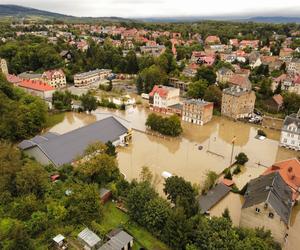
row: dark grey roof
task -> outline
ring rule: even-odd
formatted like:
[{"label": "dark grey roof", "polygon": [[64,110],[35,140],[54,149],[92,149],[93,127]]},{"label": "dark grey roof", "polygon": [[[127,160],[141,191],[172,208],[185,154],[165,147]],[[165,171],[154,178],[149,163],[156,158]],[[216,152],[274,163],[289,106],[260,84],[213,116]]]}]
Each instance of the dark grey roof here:
[{"label": "dark grey roof", "polygon": [[115,235],[111,236],[110,240],[101,246],[98,250],[121,250],[133,240],[133,237],[126,232],[122,230],[116,230],[111,232]]},{"label": "dark grey roof", "polygon": [[288,224],[292,209],[292,192],[288,185],[284,181],[278,172],[277,172],[266,175],[264,175],[252,180],[248,183],[246,192],[244,196],[245,197],[245,201],[242,208],[250,207],[258,204],[265,203],[269,204],[276,212],[286,224]]},{"label": "dark grey roof", "polygon": [[[300,119],[298,115],[299,114],[292,114],[290,115],[285,117],[285,118],[282,130],[288,132],[298,134],[300,135]],[[287,126],[288,127],[291,124],[293,123],[297,126],[297,130],[296,131],[292,131],[288,130]]]},{"label": "dark grey roof", "polygon": [[201,213],[205,213],[223,198],[230,192],[231,188],[227,186],[222,183],[219,183],[219,184],[207,192],[207,194],[199,197],[199,204],[201,211]]},{"label": "dark grey roof", "polygon": [[21,149],[24,150],[32,147],[37,145],[38,144],[42,142],[47,141],[58,136],[59,136],[59,134],[51,132],[48,132],[44,134],[40,136],[41,135],[36,136],[29,140],[24,140],[17,146]]},{"label": "dark grey roof", "polygon": [[176,109],[181,110],[183,109],[183,105],[179,103],[176,104],[168,106],[168,108]]},{"label": "dark grey roof", "polygon": [[[88,145],[96,142],[100,142],[105,143],[109,141],[114,142],[118,140],[121,135],[125,134],[129,130],[115,118],[111,116],[106,118],[84,127],[80,128],[59,136],[46,140],[42,141],[39,143],[35,143],[40,149],[51,161],[54,165],[59,166],[64,165],[62,164],[70,163],[83,154]],[[22,141],[18,146],[22,149],[26,149],[27,145],[27,149],[30,143]]]}]

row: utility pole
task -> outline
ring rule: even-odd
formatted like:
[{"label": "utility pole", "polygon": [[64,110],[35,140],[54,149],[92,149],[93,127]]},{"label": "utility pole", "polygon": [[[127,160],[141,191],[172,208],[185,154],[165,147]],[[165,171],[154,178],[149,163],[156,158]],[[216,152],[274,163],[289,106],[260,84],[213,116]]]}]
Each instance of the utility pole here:
[{"label": "utility pole", "polygon": [[234,136],[232,140],[232,149],[231,153],[230,166],[232,164],[233,160],[234,147],[236,138],[236,136]]}]

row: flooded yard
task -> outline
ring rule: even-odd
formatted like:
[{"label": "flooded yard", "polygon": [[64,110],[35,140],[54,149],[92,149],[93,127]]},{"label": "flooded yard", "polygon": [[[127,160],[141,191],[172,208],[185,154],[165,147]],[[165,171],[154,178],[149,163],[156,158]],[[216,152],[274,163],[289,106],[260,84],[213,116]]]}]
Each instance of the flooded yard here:
[{"label": "flooded yard", "polygon": [[[299,155],[297,152],[278,147],[278,142],[281,132],[265,129],[268,138],[262,141],[255,138],[259,127],[252,125],[239,122],[235,122],[222,117],[214,117],[212,121],[203,126],[199,126],[187,123],[182,123],[184,131],[182,136],[178,138],[162,138],[144,133],[145,129],[145,122],[149,111],[141,107],[137,107],[122,111],[114,111],[102,108],[98,109],[90,115],[86,114],[71,113],[67,113],[63,122],[53,127],[51,131],[60,133],[64,133],[108,116],[112,113],[117,116],[126,120],[134,130],[133,135],[132,142],[128,147],[118,148],[118,159],[120,171],[125,175],[128,180],[138,178],[143,166],[148,166],[154,174],[155,179],[154,183],[158,192],[162,193],[164,180],[161,175],[163,171],[167,171],[175,175],[181,176],[188,180],[201,186],[204,180],[206,171],[211,170],[220,173],[231,164],[231,155],[233,150],[233,158],[240,152],[245,152],[250,161],[242,168],[242,172],[232,178],[240,189],[250,180],[258,176],[264,172],[267,167],[278,161],[287,159]],[[240,212],[243,201],[243,196],[231,193],[211,209],[211,215],[220,216],[227,206],[235,226],[239,224]],[[289,240],[285,249],[291,250],[295,248],[300,242],[296,232],[300,232],[300,205],[293,213]],[[233,146],[232,142],[233,137],[237,137]],[[199,146],[204,147],[199,151]]]}]

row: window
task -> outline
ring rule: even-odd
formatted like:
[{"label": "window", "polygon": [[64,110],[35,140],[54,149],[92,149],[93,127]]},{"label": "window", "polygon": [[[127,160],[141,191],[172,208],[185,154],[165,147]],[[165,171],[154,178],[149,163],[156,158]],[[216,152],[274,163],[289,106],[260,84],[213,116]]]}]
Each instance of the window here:
[{"label": "window", "polygon": [[274,215],[271,211],[268,216],[270,218],[274,218]]},{"label": "window", "polygon": [[260,213],[260,208],[255,208],[255,211],[258,213]]}]

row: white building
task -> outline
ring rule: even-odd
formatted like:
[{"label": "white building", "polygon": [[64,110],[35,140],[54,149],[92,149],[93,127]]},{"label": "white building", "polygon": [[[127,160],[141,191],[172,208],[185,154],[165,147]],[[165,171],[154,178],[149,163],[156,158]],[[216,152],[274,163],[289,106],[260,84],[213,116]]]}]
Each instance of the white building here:
[{"label": "white building", "polygon": [[285,118],[283,127],[281,131],[280,146],[281,146],[296,150],[300,150],[300,107],[299,110],[297,114],[292,114],[288,116]]},{"label": "white building", "polygon": [[171,87],[155,85],[149,95],[150,98],[149,101],[154,110],[160,111],[166,109],[170,106],[175,105],[179,103],[179,99],[180,89]]},{"label": "white building", "polygon": [[97,69],[95,70],[89,71],[84,73],[76,74],[74,76],[74,85],[77,87],[90,85],[97,82],[107,78],[111,73],[113,71],[109,69]]}]

